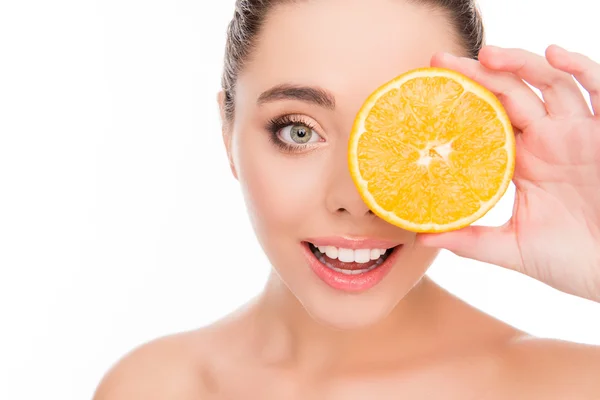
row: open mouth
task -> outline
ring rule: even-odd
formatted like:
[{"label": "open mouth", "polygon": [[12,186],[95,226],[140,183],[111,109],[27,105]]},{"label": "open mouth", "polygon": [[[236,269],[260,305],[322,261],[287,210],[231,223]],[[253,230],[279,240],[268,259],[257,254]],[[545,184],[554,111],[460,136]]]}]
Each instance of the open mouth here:
[{"label": "open mouth", "polygon": [[[368,240],[349,240],[341,238],[324,238],[315,243],[307,241],[302,242],[302,247],[309,265],[315,274],[325,283],[335,289],[355,293],[365,291],[381,282],[390,271],[401,253],[404,245],[384,241]],[[346,247],[337,247],[332,244],[337,244]]]},{"label": "open mouth", "polygon": [[399,246],[394,247],[387,249],[383,248],[363,249],[350,249],[340,248],[333,246],[316,246],[310,242],[306,242],[311,252],[319,262],[328,268],[336,272],[347,275],[357,275],[369,272],[381,266]]}]

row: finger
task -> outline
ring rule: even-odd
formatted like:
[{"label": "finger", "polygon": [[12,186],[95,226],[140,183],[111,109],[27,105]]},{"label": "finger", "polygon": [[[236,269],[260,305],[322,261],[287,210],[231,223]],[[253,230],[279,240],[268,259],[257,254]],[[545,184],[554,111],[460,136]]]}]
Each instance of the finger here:
[{"label": "finger", "polygon": [[511,229],[509,224],[501,227],[470,226],[456,231],[443,233],[429,234],[418,234],[418,240],[423,246],[447,249],[459,256],[495,265],[514,270],[521,270],[521,258],[515,235]]},{"label": "finger", "polygon": [[526,83],[515,75],[511,73],[494,71],[488,69],[483,66],[476,60],[464,57],[458,57],[445,53],[438,53],[432,58],[431,62],[432,66],[451,69],[461,73],[483,85],[495,94],[502,103],[513,125],[519,130],[523,130],[534,121],[546,117],[547,113],[546,109],[542,101]]},{"label": "finger", "polygon": [[582,54],[568,51],[556,45],[552,45],[547,49],[546,56],[549,62],[553,67],[573,75],[584,88],[589,93],[592,107],[597,116],[600,112],[600,64],[592,60],[588,57]]},{"label": "finger", "polygon": [[512,72],[541,91],[549,114],[553,116],[575,116],[582,115],[589,116],[590,112],[582,93],[571,75],[563,71],[553,68],[545,57],[520,49],[507,49],[490,46],[485,46],[479,54],[479,60],[487,68],[497,71]]}]

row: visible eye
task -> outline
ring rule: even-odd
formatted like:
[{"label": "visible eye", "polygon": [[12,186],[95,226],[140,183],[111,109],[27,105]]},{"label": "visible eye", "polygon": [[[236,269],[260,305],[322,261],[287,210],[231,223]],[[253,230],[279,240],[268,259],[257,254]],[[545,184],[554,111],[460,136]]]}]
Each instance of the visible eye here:
[{"label": "visible eye", "polygon": [[300,123],[294,123],[284,127],[280,130],[279,135],[282,141],[293,144],[303,144],[315,142],[322,140],[320,136],[310,127],[304,124]]}]

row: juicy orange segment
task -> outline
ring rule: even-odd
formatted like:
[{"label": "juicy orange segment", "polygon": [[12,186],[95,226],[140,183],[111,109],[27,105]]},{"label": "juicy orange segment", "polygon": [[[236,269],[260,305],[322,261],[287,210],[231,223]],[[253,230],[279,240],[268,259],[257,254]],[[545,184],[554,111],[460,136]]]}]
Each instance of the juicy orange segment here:
[{"label": "juicy orange segment", "polygon": [[474,81],[454,71],[437,68],[421,68],[406,73],[381,86],[365,102],[356,117],[350,137],[348,158],[351,175],[363,199],[373,212],[385,220],[404,229],[420,232],[442,232],[461,228],[471,224],[483,216],[497,203],[507,190],[513,175],[515,159],[515,141],[511,123],[503,107],[493,93]]}]

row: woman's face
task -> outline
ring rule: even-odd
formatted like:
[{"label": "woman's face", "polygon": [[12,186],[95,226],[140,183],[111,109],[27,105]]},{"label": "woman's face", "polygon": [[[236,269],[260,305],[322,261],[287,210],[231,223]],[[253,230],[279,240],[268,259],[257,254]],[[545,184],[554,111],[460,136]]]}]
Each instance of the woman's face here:
[{"label": "woman's face", "polygon": [[361,199],[349,175],[347,160],[348,139],[355,115],[368,95],[381,84],[410,69],[428,66],[431,57],[436,51],[460,52],[448,22],[442,14],[400,1],[382,0],[322,0],[290,3],[271,10],[248,62],[239,76],[235,96],[235,117],[232,126],[224,131],[232,165],[241,185],[252,223],[261,244],[280,278],[314,319],[339,328],[355,328],[371,324],[385,317],[421,278],[436,255],[436,251],[415,245],[415,234],[390,225],[372,214]]}]

